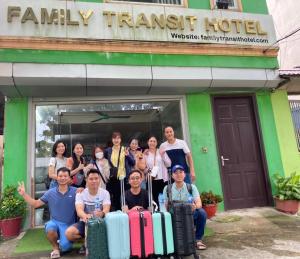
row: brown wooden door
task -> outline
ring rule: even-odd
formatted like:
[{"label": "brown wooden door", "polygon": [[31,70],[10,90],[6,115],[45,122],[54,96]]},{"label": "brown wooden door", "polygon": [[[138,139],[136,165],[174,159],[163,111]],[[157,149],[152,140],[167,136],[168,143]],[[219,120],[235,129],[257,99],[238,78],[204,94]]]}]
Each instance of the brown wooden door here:
[{"label": "brown wooden door", "polygon": [[223,188],[225,209],[249,208],[256,206],[264,206],[268,204],[268,190],[266,178],[262,162],[262,153],[260,149],[258,131],[253,104],[252,97],[214,97],[214,112],[220,163],[222,184]]}]

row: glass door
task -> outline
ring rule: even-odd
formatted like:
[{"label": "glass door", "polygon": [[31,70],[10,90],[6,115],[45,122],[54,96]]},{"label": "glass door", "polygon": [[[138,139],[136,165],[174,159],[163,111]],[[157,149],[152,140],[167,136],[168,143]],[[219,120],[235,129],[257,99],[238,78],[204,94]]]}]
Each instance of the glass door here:
[{"label": "glass door", "polygon": [[[70,104],[44,105],[37,105],[35,113],[36,114],[35,159],[35,198],[38,199],[47,191],[45,183],[45,179],[48,173],[48,166],[51,155],[52,147],[55,141],[59,139],[65,142],[67,146],[67,156],[71,156],[71,149],[74,142],[81,142],[84,146],[84,150],[87,161],[90,159],[93,146],[99,144],[106,147],[110,145],[112,131],[120,131],[122,135],[123,145],[127,145],[128,141],[133,137],[139,139],[141,148],[146,148],[149,135],[155,135],[160,143],[163,141],[163,126],[172,125],[178,138],[182,138],[182,130],[180,110],[180,101],[173,101],[131,102],[115,103]],[[46,207],[35,211],[35,225],[41,225],[50,217]]]}]

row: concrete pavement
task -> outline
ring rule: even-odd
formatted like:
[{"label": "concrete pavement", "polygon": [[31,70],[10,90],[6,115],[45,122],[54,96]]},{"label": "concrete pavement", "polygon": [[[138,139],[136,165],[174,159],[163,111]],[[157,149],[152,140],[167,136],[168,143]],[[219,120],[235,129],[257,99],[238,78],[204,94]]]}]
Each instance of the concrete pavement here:
[{"label": "concrete pavement", "polygon": [[[210,237],[206,237],[204,241],[208,245],[208,249],[199,253],[202,259],[225,259],[229,258],[248,259],[258,258],[263,259],[300,259],[300,215],[287,215],[279,212],[271,208],[254,208],[252,209],[237,210],[219,213],[217,216],[207,222],[207,226],[213,230],[214,234]],[[13,252],[19,239],[14,239],[8,241],[2,242],[0,246],[0,258],[23,259],[31,258],[38,259],[44,259],[49,258],[49,252],[31,254],[13,255]],[[80,259],[85,257],[78,256],[75,250],[61,258],[67,258]]]}]

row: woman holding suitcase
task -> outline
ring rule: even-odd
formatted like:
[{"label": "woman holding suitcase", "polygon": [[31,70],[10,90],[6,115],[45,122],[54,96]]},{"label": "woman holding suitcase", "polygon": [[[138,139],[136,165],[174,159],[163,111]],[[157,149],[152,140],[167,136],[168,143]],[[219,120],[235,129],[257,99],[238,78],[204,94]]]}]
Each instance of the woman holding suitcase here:
[{"label": "woman holding suitcase", "polygon": [[126,176],[130,173],[130,167],[135,166],[135,160],[129,152],[125,147],[121,145],[122,138],[120,132],[112,132],[112,140],[113,146],[106,149],[105,152],[105,158],[109,161],[110,167],[110,179],[107,186],[107,190],[110,192],[112,205],[113,210],[121,210],[121,205],[120,201],[121,199],[121,186],[126,180]]}]

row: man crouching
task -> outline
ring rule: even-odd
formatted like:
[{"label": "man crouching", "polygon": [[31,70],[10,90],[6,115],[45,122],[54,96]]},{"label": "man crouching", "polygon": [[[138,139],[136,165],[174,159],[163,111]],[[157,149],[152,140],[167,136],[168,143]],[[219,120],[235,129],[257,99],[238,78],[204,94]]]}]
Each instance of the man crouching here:
[{"label": "man crouching", "polygon": [[51,244],[53,250],[50,255],[50,258],[54,259],[60,257],[60,251],[64,252],[69,251],[72,247],[72,243],[67,239],[65,235],[65,231],[70,225],[74,224],[76,219],[75,206],[75,200],[76,188],[68,185],[70,181],[70,171],[67,167],[62,167],[57,170],[57,177],[58,187],[50,189],[43,195],[40,199],[36,200],[30,197],[25,191],[24,182],[19,183],[18,190],[19,194],[23,197],[26,202],[33,207],[36,208],[43,206],[44,204],[48,204],[50,212],[50,221],[47,222],[45,226],[46,235],[48,240]]},{"label": "man crouching", "polygon": [[[92,169],[87,173],[86,180],[86,187],[83,192],[76,194],[76,200],[75,204],[78,217],[80,217],[80,221],[69,227],[66,231],[66,235],[69,241],[76,241],[83,238],[85,234],[85,224],[87,220],[93,217],[99,217],[103,218],[110,210],[110,204],[111,204],[109,192],[99,186],[101,180],[100,176],[100,172],[96,169]],[[85,254],[85,248],[83,245],[80,250],[80,254]]]}]

